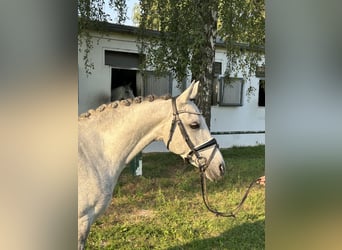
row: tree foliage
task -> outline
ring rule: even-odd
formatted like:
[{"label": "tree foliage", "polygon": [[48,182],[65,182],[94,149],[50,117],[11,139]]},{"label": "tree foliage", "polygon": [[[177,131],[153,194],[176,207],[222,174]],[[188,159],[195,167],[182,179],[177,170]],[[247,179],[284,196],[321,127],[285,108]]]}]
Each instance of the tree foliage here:
[{"label": "tree foliage", "polygon": [[101,0],[78,0],[78,46],[80,51],[84,50],[84,54],[83,59],[84,63],[84,67],[87,74],[91,74],[91,70],[94,69],[94,65],[89,57],[89,53],[93,47],[93,43],[90,36],[89,31],[93,30],[104,33],[104,24],[109,21],[113,21],[108,13],[106,13],[105,8],[106,3],[108,3],[108,7],[114,11],[115,17],[117,23],[124,23],[127,17],[127,11],[126,0],[107,0],[109,1]]},{"label": "tree foliage", "polygon": [[177,80],[181,84],[188,76],[191,71],[193,78],[200,81],[199,95],[197,99],[197,104],[206,118],[208,126],[210,126],[210,107],[212,91],[213,69],[214,59],[215,55],[214,42],[216,35],[216,30],[218,7],[215,3],[217,0],[187,0],[183,1],[169,0],[140,0],[141,11],[140,18],[140,26],[142,30],[151,29],[156,29],[160,32],[160,36],[152,36],[146,37],[142,36],[141,41],[141,47],[142,53],[146,55],[146,65],[152,65],[158,73],[168,72],[172,72]]},{"label": "tree foliage", "polygon": [[[210,128],[211,99],[213,82],[213,67],[215,60],[215,42],[218,37],[225,43],[228,60],[228,64],[224,75],[228,77],[234,76],[240,71],[247,80],[253,74],[264,52],[262,48],[265,42],[265,9],[264,0],[185,0],[181,1],[175,0],[139,0],[140,10],[136,5],[135,10],[140,12],[134,14],[134,20],[140,24],[140,49],[145,58],[145,68],[151,66],[160,74],[171,72],[180,84],[191,74],[192,78],[201,82],[197,104],[203,113]],[[89,60],[88,55],[92,47],[88,31],[92,21],[107,21],[109,17],[104,11],[104,0],[79,0],[78,4],[79,24],[79,36],[85,39],[79,39],[82,48],[82,41],[85,41],[85,54],[84,59],[86,71],[90,72],[93,66]],[[117,23],[123,23],[126,18],[126,0],[110,0],[110,6],[115,10]],[[147,35],[147,29],[158,30],[158,36]],[[101,24],[94,29],[101,31]]]},{"label": "tree foliage", "polygon": [[242,72],[245,78],[249,78],[254,73],[263,53],[263,49],[265,42],[265,6],[263,0],[228,0],[230,1],[224,0],[219,2],[219,11],[218,34],[223,40],[225,42],[228,60],[228,65],[226,71],[226,75],[229,76],[236,74],[238,71]]},{"label": "tree foliage", "polygon": [[[170,70],[175,73],[178,81],[182,81],[187,74],[187,70],[197,73],[201,58],[196,59],[192,57],[206,44],[205,40],[211,40],[204,35],[206,25],[213,25],[209,22],[217,21],[217,32],[218,38],[224,41],[226,48],[229,65],[226,70],[226,75],[232,76],[239,71],[247,78],[255,71],[255,67],[259,61],[260,57],[263,53],[263,47],[265,43],[265,16],[264,1],[260,0],[213,0],[209,1],[193,0],[180,1],[172,0],[140,0],[141,9],[135,8],[140,13],[135,13],[135,22],[145,29],[151,29],[161,31],[161,36],[147,39],[151,46],[145,45],[144,49],[149,57],[147,62],[155,67],[160,72],[166,72]],[[212,33],[216,39],[216,33]],[[216,15],[213,20],[212,15]]]},{"label": "tree foliage", "polygon": [[190,73],[193,79],[200,80],[200,91],[197,104],[203,113],[209,126],[210,126],[211,99],[213,79],[213,65],[215,61],[215,42],[218,37],[225,42],[228,64],[224,75],[228,78],[242,72],[243,76],[248,79],[254,72],[263,52],[260,47],[264,45],[265,37],[264,29],[265,17],[264,2],[259,0],[187,0],[183,1],[171,0],[140,0],[141,12],[136,18],[143,30],[154,29],[160,31],[160,36],[156,37],[146,36],[141,38],[141,50],[146,56],[146,64],[153,67],[160,73],[171,71],[180,84]]}]

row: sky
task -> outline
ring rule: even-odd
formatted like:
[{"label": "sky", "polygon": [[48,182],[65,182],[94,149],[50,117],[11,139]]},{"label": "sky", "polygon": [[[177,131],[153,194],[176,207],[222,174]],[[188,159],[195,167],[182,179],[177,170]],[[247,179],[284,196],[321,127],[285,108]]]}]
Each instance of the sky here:
[{"label": "sky", "polygon": [[[132,21],[132,17],[134,4],[139,2],[139,0],[128,0],[126,1],[127,7],[127,19],[125,23],[124,23],[125,25],[134,26],[133,22]],[[105,9],[108,14],[110,14],[113,23],[114,21],[115,23],[115,19],[113,15],[113,11],[109,8],[108,4],[107,4]]]}]

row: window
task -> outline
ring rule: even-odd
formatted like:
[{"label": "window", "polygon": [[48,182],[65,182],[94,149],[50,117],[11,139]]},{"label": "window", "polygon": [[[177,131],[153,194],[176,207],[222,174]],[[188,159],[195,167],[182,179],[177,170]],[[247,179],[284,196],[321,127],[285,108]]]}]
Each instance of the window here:
[{"label": "window", "polygon": [[260,65],[262,66],[257,66],[255,74],[256,77],[265,77],[265,65]]},{"label": "window", "polygon": [[168,94],[171,94],[172,85],[172,80],[170,75],[162,76],[157,76],[152,72],[145,72],[144,76],[144,80],[143,95],[145,96],[153,94],[154,95],[160,96]]},{"label": "window", "polygon": [[242,106],[243,104],[242,100],[243,90],[243,79],[241,78],[231,78],[227,79],[221,78],[220,81],[220,105],[223,106]]},{"label": "window", "polygon": [[214,75],[217,76],[222,74],[222,63],[220,62],[214,62],[214,67],[213,72],[214,70]]},{"label": "window", "polygon": [[258,102],[258,106],[265,107],[265,80],[259,80],[259,87]]}]

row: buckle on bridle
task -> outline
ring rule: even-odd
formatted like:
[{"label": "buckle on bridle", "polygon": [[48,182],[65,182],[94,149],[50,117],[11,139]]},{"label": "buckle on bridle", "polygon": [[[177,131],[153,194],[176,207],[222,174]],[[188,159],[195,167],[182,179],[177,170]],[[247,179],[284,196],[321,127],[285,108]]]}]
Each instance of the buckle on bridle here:
[{"label": "buckle on bridle", "polygon": [[184,158],[185,162],[191,164],[191,160],[192,162],[193,160],[198,167],[200,171],[200,172],[204,172],[206,169],[208,164],[207,158],[203,156],[198,156],[195,154],[196,156],[194,161],[193,158],[194,152],[192,151]]},{"label": "buckle on bridle", "polygon": [[197,158],[196,159],[196,163],[198,166],[201,172],[204,172],[207,166],[207,158],[202,156],[201,156]]}]

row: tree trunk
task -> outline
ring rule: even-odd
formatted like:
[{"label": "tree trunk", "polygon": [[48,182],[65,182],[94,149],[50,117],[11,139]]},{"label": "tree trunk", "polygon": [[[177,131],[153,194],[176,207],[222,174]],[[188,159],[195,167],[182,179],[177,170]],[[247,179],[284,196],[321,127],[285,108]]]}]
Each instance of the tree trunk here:
[{"label": "tree trunk", "polygon": [[193,56],[193,63],[199,63],[196,66],[192,65],[192,71],[193,79],[200,81],[198,97],[197,96],[196,103],[203,115],[209,128],[210,129],[212,95],[213,89],[214,73],[213,68],[215,60],[215,43],[217,31],[217,24],[218,8],[217,1],[213,0],[209,1],[205,0],[201,4],[200,10],[201,20],[203,20],[202,27],[202,34],[201,41],[198,45],[198,47]]}]

